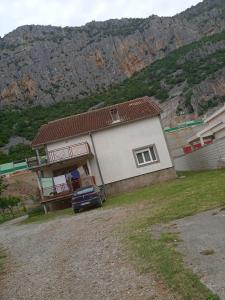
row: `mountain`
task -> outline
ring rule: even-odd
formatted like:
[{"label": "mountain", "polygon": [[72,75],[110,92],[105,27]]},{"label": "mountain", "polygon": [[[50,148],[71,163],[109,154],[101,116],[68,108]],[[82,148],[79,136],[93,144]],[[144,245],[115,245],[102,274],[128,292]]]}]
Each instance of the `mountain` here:
[{"label": "mountain", "polygon": [[[4,146],[3,150],[12,145],[10,137],[17,137],[13,140],[32,140],[40,125],[51,120],[103,106],[125,101],[130,99],[147,95],[158,101],[164,110],[163,117],[164,126],[177,122],[176,116],[188,115],[194,113],[200,116],[217,107],[225,102],[225,0],[206,0],[174,17],[163,18],[152,16],[146,19],[133,19],[111,20],[104,22],[92,22],[82,27],[76,28],[64,28],[48,26],[23,26],[10,33],[0,40],[0,147]],[[0,162],[9,160],[0,153]],[[10,149],[14,156],[15,151]],[[26,147],[24,154],[28,151]]]},{"label": "mountain", "polygon": [[224,16],[225,8],[224,0],[207,0],[173,17],[164,17],[152,16],[146,19],[131,19],[111,20],[103,22],[92,22],[80,27],[68,27],[38,26],[32,25],[19,27],[0,40],[0,108],[12,107],[22,108],[32,105],[48,105],[63,101],[70,101],[84,98],[95,92],[99,92],[128,78],[157,60],[166,56],[172,51],[206,36],[225,30],[225,20]]}]

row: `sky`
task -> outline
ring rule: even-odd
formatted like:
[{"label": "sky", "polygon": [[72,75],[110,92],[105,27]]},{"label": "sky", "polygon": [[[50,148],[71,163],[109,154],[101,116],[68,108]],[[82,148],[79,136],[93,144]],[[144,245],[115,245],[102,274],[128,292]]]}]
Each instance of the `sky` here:
[{"label": "sky", "polygon": [[109,19],[127,17],[129,18],[134,17],[144,18],[154,14],[161,16],[171,16],[182,11],[191,6],[201,2],[201,0],[0,0],[0,36],[3,36],[13,30],[22,25],[33,24],[63,26],[80,26],[91,21],[103,21]]}]

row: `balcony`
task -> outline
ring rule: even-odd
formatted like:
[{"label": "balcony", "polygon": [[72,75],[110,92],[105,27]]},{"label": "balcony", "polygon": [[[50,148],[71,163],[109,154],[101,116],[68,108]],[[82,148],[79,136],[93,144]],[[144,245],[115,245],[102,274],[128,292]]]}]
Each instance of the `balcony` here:
[{"label": "balcony", "polygon": [[47,159],[48,163],[53,163],[63,161],[69,159],[83,156],[88,155],[92,154],[91,153],[89,145],[87,142],[85,142],[83,143],[75,144],[67,147],[63,147],[52,150],[47,152]]},{"label": "balcony", "polygon": [[80,143],[64,147],[57,148],[53,150],[47,151],[46,156],[47,157],[39,157],[39,160],[37,157],[28,159],[27,161],[29,168],[33,169],[42,167],[43,166],[51,165],[52,164],[61,162],[76,158],[79,159],[84,157],[85,158],[92,156],[91,150],[89,144],[86,142],[82,142],[84,143]]}]

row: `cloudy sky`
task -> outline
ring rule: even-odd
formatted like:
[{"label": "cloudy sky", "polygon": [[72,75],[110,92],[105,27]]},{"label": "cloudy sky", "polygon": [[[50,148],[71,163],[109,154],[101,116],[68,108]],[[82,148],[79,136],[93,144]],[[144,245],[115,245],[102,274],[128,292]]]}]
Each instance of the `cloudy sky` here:
[{"label": "cloudy sky", "polygon": [[84,24],[93,20],[98,21],[106,20],[111,18],[134,17],[148,17],[149,15],[156,14],[162,16],[171,16],[201,1],[202,0],[0,0],[0,36],[3,36],[17,27],[26,24],[34,24],[64,26],[79,26]]}]

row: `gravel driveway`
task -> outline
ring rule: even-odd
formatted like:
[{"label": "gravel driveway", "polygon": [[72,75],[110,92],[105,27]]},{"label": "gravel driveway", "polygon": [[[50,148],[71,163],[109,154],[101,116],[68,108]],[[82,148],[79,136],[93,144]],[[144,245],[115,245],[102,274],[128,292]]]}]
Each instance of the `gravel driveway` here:
[{"label": "gravel driveway", "polygon": [[132,213],[130,208],[116,208],[107,210],[99,209],[86,212],[77,215],[60,218],[46,223],[25,225],[5,224],[0,226],[0,243],[7,251],[9,258],[6,266],[7,270],[0,282],[0,300],[22,300],[73,299],[81,300],[96,299],[116,299],[120,300],[127,299],[174,299],[162,285],[154,280],[152,274],[139,274],[129,262],[121,248],[120,235],[116,229],[117,225],[121,225]]}]

